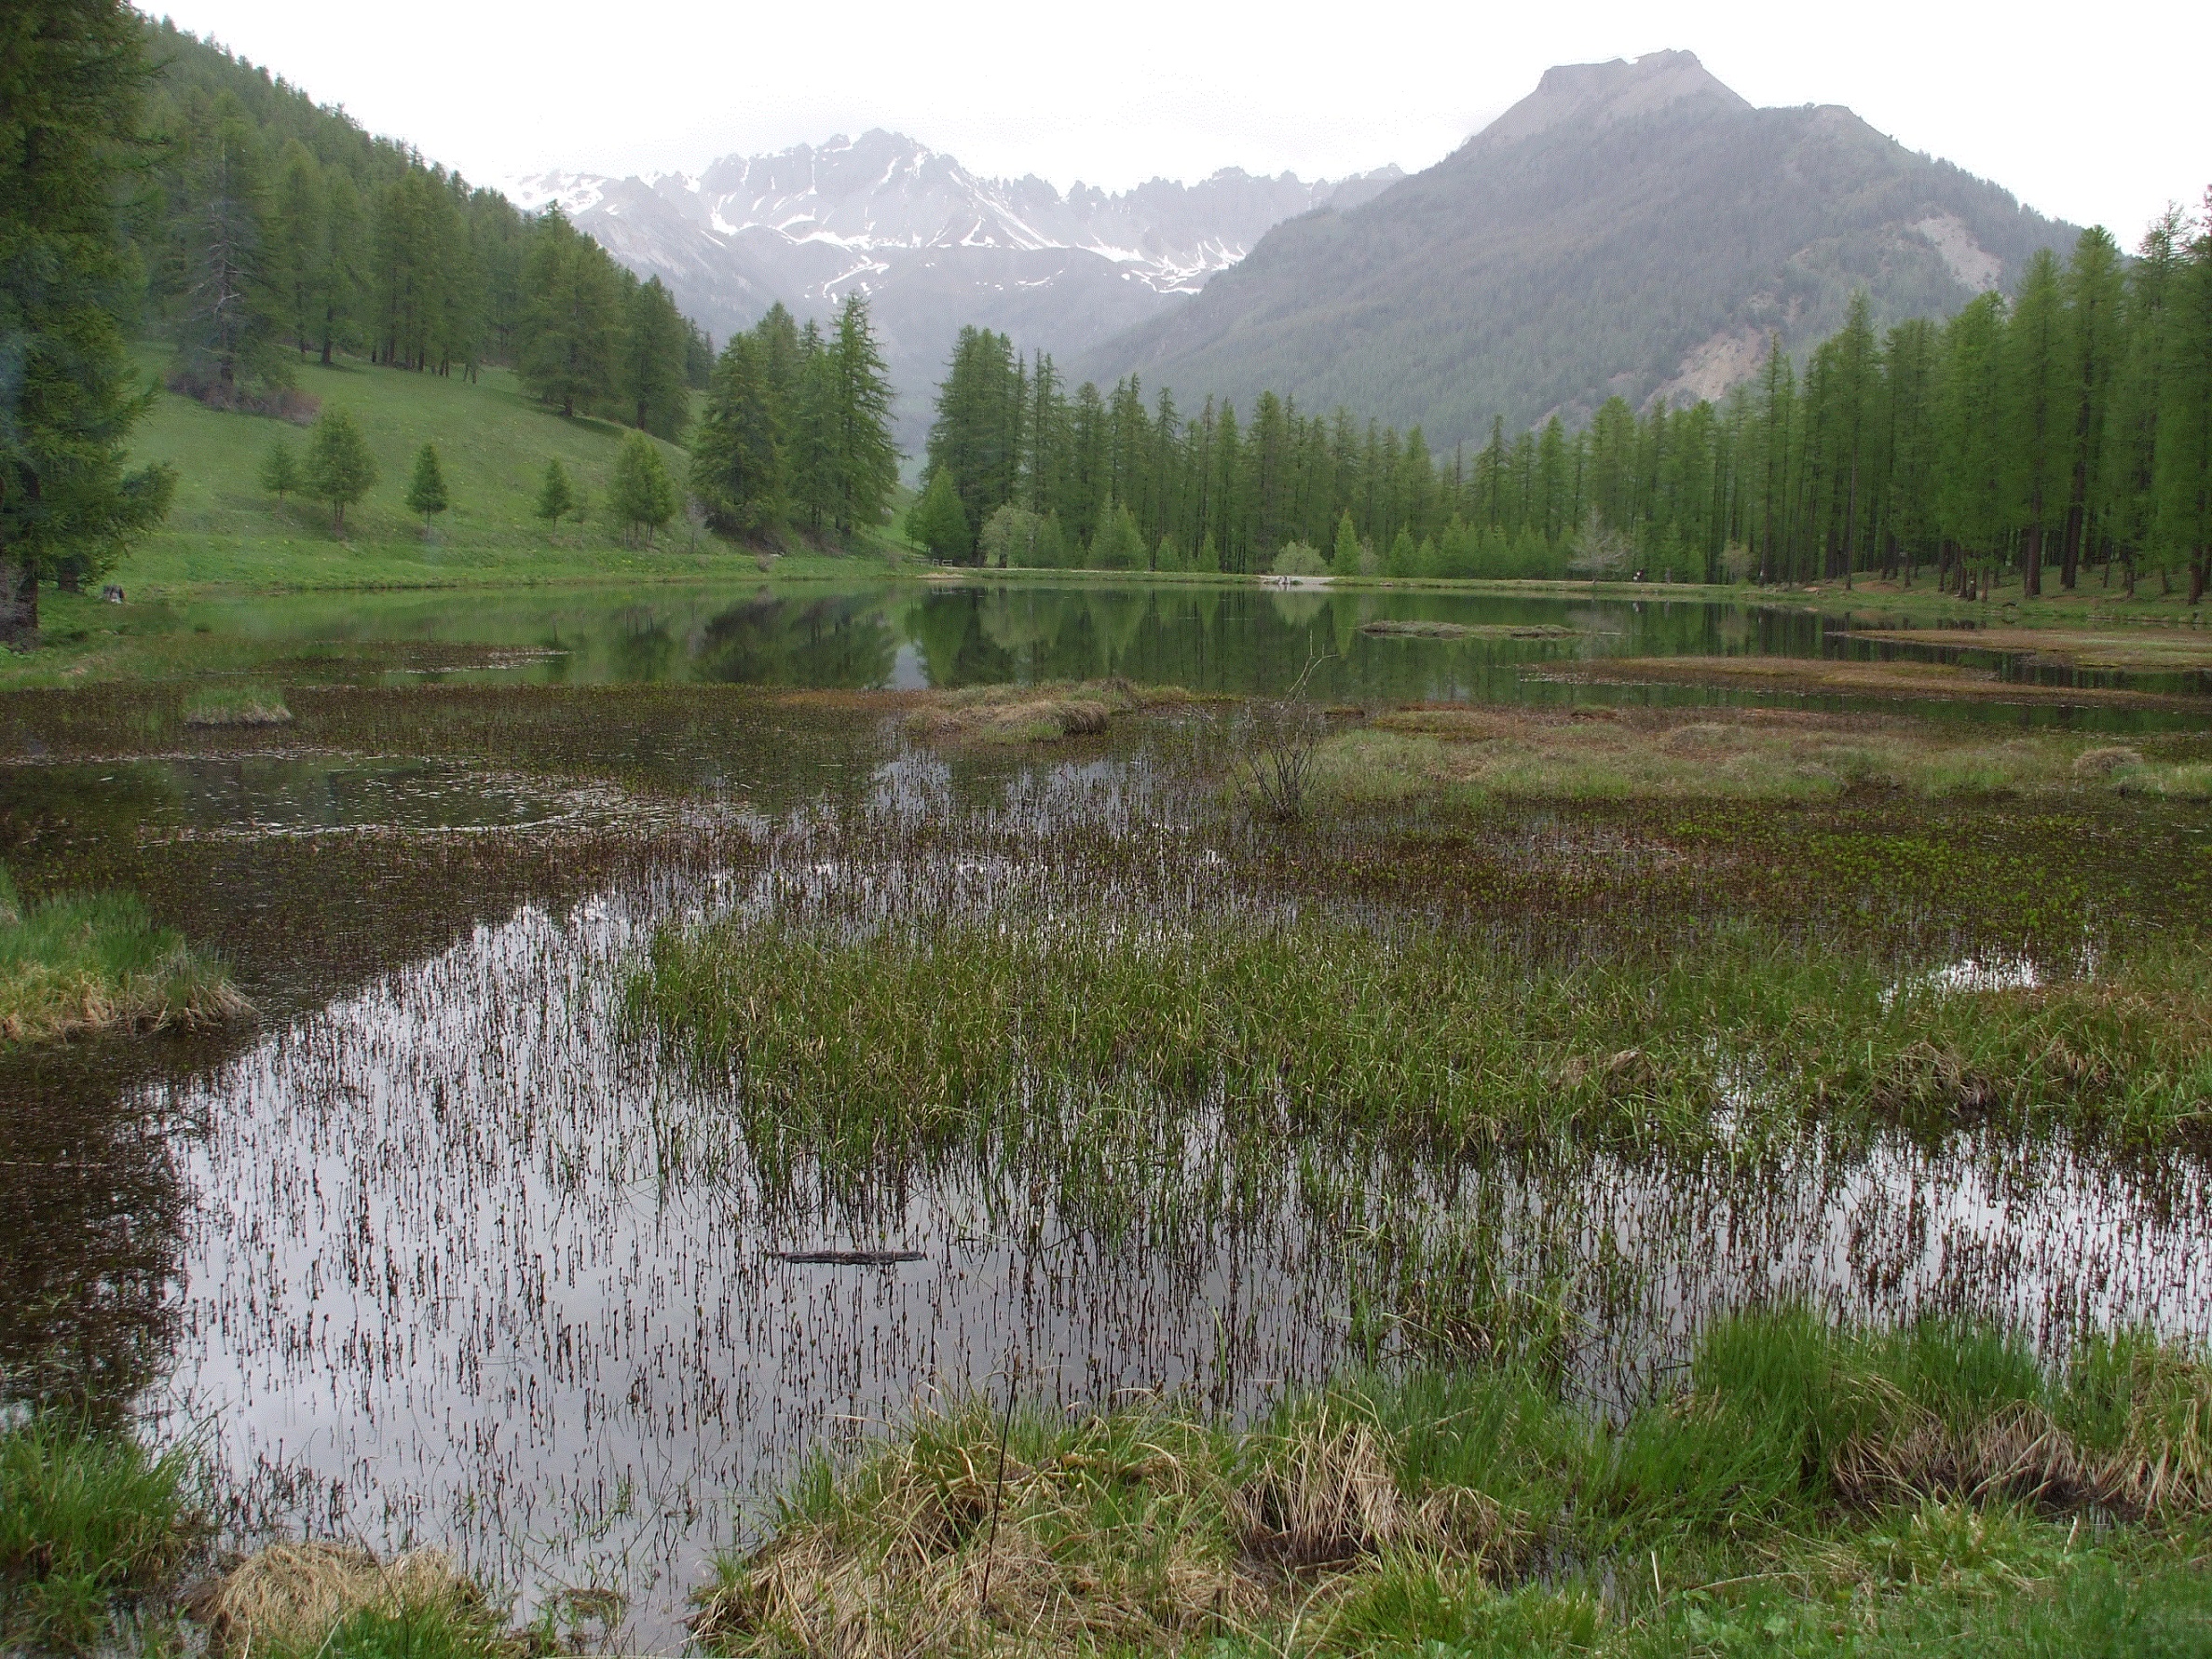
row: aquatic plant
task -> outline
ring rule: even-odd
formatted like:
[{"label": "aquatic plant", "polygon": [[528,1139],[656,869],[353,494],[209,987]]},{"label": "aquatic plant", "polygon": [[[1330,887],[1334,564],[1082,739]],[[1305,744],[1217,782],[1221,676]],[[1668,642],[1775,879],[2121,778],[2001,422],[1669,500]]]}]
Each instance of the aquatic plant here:
[{"label": "aquatic plant", "polygon": [[6,868],[0,866],[0,1042],[45,1041],[115,1027],[146,1030],[212,1026],[240,1017],[250,1009],[220,964],[192,950],[176,931],[156,928],[135,898],[123,894],[61,894],[30,904],[21,901]]},{"label": "aquatic plant", "polygon": [[266,685],[215,686],[196,690],[184,701],[182,718],[187,727],[263,727],[287,724],[294,718],[280,689]]},{"label": "aquatic plant", "polygon": [[1944,1133],[1962,1123],[2090,1126],[2147,1143],[2201,1132],[2212,1111],[2212,959],[2188,946],[2104,965],[2096,980],[1984,990],[1908,979],[1846,950],[1802,946],[1747,929],[1666,954],[1547,962],[1454,931],[1211,914],[1182,922],[1081,910],[1043,923],[930,918],[851,933],[771,918],[662,931],[630,992],[632,1006],[740,1080],[740,1122],[757,1152],[874,1163],[890,1153],[1056,1144],[1086,1102],[1131,1089],[1157,1102],[1159,1133],[1175,1135],[1207,1106],[1232,1141],[1372,1143],[1450,1158],[1501,1148],[1741,1146],[1805,1130],[1891,1122]]}]

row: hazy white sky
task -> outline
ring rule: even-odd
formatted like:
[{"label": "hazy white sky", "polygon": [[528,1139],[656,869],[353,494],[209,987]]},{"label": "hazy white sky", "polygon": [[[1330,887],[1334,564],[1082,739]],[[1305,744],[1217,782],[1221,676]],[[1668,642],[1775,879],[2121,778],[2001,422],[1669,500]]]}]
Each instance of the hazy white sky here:
[{"label": "hazy white sky", "polygon": [[435,158],[488,182],[552,168],[651,174],[881,126],[905,131],[979,171],[1124,186],[1154,175],[1193,179],[1224,166],[1328,176],[1395,161],[1412,170],[1431,163],[1533,86],[1544,67],[1685,47],[1755,104],[1844,103],[1900,140],[2001,183],[2044,213],[2110,225],[2127,246],[2170,198],[2195,205],[2212,180],[2212,5],[2203,0],[2110,0],[2096,7],[1890,0],[1839,7],[1707,0],[1366,5],[1179,0],[1167,5],[1076,6],[1035,0],[964,0],[940,4],[581,0],[383,0],[371,9],[315,0],[176,0],[169,14]]}]

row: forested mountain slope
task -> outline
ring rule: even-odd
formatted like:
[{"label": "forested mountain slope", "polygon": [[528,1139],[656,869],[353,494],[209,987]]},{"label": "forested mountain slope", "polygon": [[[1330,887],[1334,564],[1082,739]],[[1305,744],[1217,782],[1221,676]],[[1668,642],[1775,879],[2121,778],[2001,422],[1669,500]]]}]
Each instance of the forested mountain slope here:
[{"label": "forested mountain slope", "polygon": [[1432,446],[1484,435],[1496,414],[1522,428],[1553,412],[1584,417],[1608,396],[1694,401],[1752,377],[1776,333],[1794,348],[1833,333],[1855,288],[1871,292],[1876,321],[1951,312],[1978,292],[2012,285],[2036,249],[2069,247],[2076,231],[2024,209],[2002,188],[1901,146],[1839,106],[1755,110],[1683,51],[1550,70],[1533,92],[1448,158],[1347,211],[1324,208],[1277,226],[1188,304],[1078,358],[1075,374],[1106,384],[1129,372],[1174,389],[1187,407],[1212,394],[1249,405],[1263,388],[1290,393],[1304,408],[1348,407],[1361,416],[1424,428]]}]

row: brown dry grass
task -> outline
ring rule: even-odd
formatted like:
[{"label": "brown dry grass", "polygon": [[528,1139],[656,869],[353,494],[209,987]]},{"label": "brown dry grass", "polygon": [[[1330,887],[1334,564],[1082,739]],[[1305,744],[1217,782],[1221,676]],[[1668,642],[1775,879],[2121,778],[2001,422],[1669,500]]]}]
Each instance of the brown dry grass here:
[{"label": "brown dry grass", "polygon": [[1896,788],[1926,794],[2076,789],[2187,796],[2201,788],[2203,767],[2147,762],[2141,754],[2062,732],[2024,734],[1949,726],[1905,716],[1843,715],[1799,710],[1536,709],[1506,705],[1418,705],[1384,713],[1324,743],[1318,768],[1320,784],[1350,799],[1405,799],[1455,785],[1511,796],[1806,799],[1829,797],[1850,787]]},{"label": "brown dry grass", "polygon": [[2137,626],[2117,632],[2078,628],[1875,629],[1850,631],[1845,637],[1936,648],[1978,649],[2028,657],[2055,666],[2147,672],[2166,672],[2212,667],[2212,632],[2190,628]]},{"label": "brown dry grass", "polygon": [[1174,687],[1140,687],[1115,680],[1077,685],[993,686],[921,694],[903,725],[910,737],[931,742],[1045,743],[1103,732],[1115,717],[1143,709],[1195,700],[1190,694]]},{"label": "brown dry grass", "polygon": [[269,1545],[244,1559],[216,1582],[191,1610],[208,1630],[210,1652],[243,1654],[253,1650],[312,1653],[323,1645],[332,1630],[350,1616],[367,1610],[388,1613],[441,1611],[471,1618],[484,1616],[482,1589],[459,1572],[443,1553],[427,1549],[405,1553],[384,1562],[362,1545],[310,1542]]},{"label": "brown dry grass", "polygon": [[1519,1541],[1497,1504],[1471,1490],[1402,1494],[1384,1432],[1349,1410],[1324,1411],[1279,1436],[1238,1438],[1158,1409],[1140,1407],[1060,1429],[1017,1429],[1000,1480],[997,1423],[981,1408],[925,1421],[780,1527],[772,1537],[702,1595],[693,1631],[710,1652],[854,1659],[940,1652],[1170,1651],[1323,1611],[1351,1584],[1356,1569],[1389,1552],[1413,1550],[1481,1572],[1511,1557]]},{"label": "brown dry grass", "polygon": [[1752,689],[1889,698],[2124,707],[2202,707],[2202,699],[2112,688],[2081,688],[2008,682],[1993,672],[1953,664],[1912,661],[1883,662],[1769,657],[1684,656],[1680,657],[1601,659],[1531,671],[1530,678],[1592,684],[1678,684],[1739,687]]}]

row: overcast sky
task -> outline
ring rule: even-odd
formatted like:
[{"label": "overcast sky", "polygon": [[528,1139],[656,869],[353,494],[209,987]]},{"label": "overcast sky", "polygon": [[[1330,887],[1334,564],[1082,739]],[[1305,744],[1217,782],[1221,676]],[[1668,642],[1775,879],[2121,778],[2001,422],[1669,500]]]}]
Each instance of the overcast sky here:
[{"label": "overcast sky", "polygon": [[1883,131],[2001,184],[2046,214],[2109,224],[2126,246],[2170,199],[2195,205],[2212,180],[2212,3],[2113,0],[2095,8],[1887,0],[1851,7],[1723,3],[1334,4],[1071,6],[1041,0],[758,5],[745,0],[381,1],[372,8],[294,0],[177,0],[169,14],[435,158],[488,183],[551,169],[649,174],[884,126],[907,132],[978,171],[1122,187],[1154,175],[1192,180],[1226,166],[1332,176],[1394,161],[1413,170],[1432,163],[1529,89],[1546,66],[1684,48],[1755,104],[1846,103]]}]

